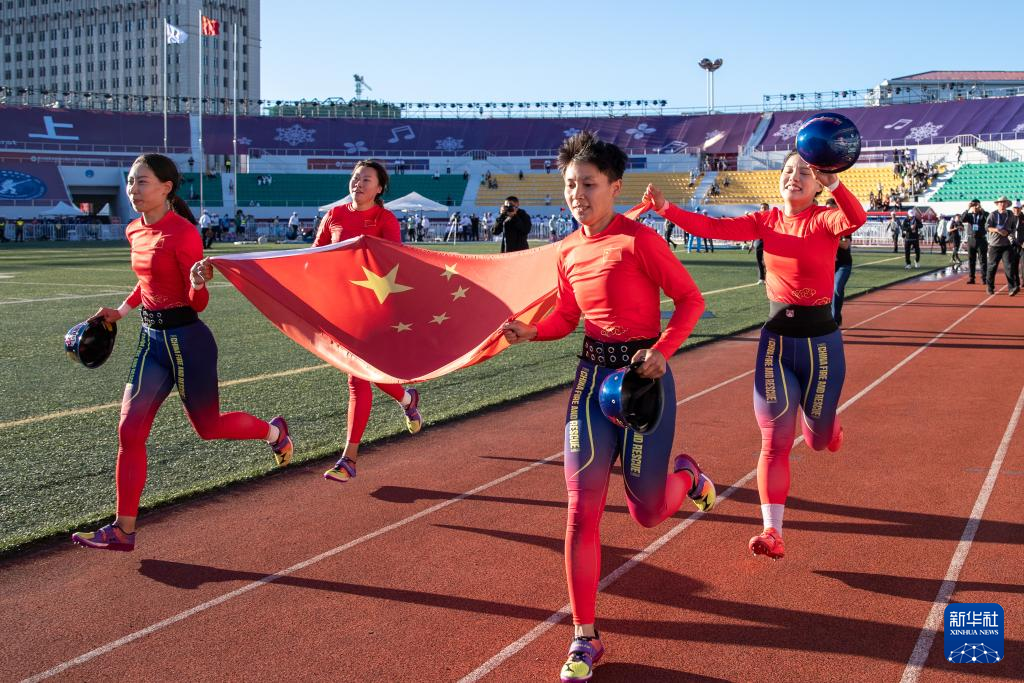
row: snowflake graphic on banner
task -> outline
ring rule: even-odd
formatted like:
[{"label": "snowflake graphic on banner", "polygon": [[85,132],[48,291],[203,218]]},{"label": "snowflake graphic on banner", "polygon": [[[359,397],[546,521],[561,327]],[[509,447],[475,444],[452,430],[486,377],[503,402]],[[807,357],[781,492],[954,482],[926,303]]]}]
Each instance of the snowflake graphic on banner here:
[{"label": "snowflake graphic on banner", "polygon": [[945,125],[936,125],[932,122],[927,122],[920,126],[912,128],[906,138],[907,139],[911,139],[918,143],[922,140],[934,137]]},{"label": "snowflake graphic on banner", "polygon": [[717,136],[724,135],[726,131],[716,129],[706,133],[705,136],[705,140],[708,140],[712,138]]},{"label": "snowflake graphic on banner", "polygon": [[280,141],[284,142],[291,146],[295,146],[307,142],[313,142],[316,130],[311,128],[307,129],[298,124],[296,124],[288,128],[277,128],[277,134],[274,139]]},{"label": "snowflake graphic on banner", "polygon": [[252,139],[247,137],[243,136],[236,139],[239,145],[248,146],[252,144]]},{"label": "snowflake graphic on banner", "polygon": [[659,153],[664,154],[680,154],[686,152],[687,142],[682,140],[674,140],[659,149]]},{"label": "snowflake graphic on banner", "polygon": [[794,122],[782,125],[772,136],[779,137],[784,141],[796,137],[802,122]]},{"label": "snowflake graphic on banner", "polygon": [[1014,134],[1024,133],[1024,123],[1021,123],[1014,127],[1012,131]]},{"label": "snowflake graphic on banner", "polygon": [[352,154],[359,152],[369,152],[364,140],[358,140],[353,143],[347,142],[343,143],[347,154]]},{"label": "snowflake graphic on banner", "polygon": [[456,139],[450,136],[445,138],[436,140],[436,149],[446,151],[455,151],[463,148],[463,139]]},{"label": "snowflake graphic on banner", "polygon": [[572,127],[564,130],[563,133],[565,138],[569,138],[583,131],[578,128]]},{"label": "snowflake graphic on banner", "polygon": [[635,139],[641,139],[650,134],[656,131],[656,129],[649,126],[645,123],[641,123],[636,127],[627,129],[625,132],[630,135]]}]

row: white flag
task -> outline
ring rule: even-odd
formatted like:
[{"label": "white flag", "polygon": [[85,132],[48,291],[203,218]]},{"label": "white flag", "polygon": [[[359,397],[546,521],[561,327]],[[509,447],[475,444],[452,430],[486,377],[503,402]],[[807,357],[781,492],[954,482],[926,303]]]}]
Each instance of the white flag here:
[{"label": "white flag", "polygon": [[180,44],[185,43],[188,38],[188,34],[181,29],[168,23],[166,25],[166,39],[168,44]]}]

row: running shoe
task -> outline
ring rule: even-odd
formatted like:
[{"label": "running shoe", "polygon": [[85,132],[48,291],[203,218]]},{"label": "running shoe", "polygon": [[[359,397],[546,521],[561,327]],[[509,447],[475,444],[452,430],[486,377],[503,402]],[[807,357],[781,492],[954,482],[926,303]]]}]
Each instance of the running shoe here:
[{"label": "running shoe", "polygon": [[[73,543],[85,547],[95,549],[129,552],[134,550],[136,533],[126,533],[114,524],[109,524],[94,532],[76,532],[72,534],[71,539]],[[117,535],[119,530],[124,538]]]},{"label": "running shoe", "polygon": [[772,527],[768,527],[760,534],[751,538],[748,544],[749,548],[754,555],[764,555],[774,560],[783,559],[785,552],[783,539],[777,530]]},{"label": "running shoe", "polygon": [[328,480],[344,483],[356,477],[356,462],[343,455],[332,468],[328,470],[324,473],[323,477]]},{"label": "running shoe", "polygon": [[422,426],[422,417],[418,410],[419,394],[417,390],[413,388],[407,390],[411,396],[411,400],[408,406],[404,408],[407,428],[410,433],[415,434],[419,432]]},{"label": "running shoe", "polygon": [[289,464],[292,458],[294,448],[292,439],[290,437],[287,424],[285,420],[282,416],[277,416],[270,421],[270,424],[278,428],[279,432],[279,438],[275,443],[270,444],[277,467],[283,467]]},{"label": "running shoe", "polygon": [[591,680],[594,668],[604,653],[604,649],[598,634],[594,637],[578,636],[573,639],[569,649],[568,657],[560,672],[560,680],[566,683]]},{"label": "running shoe", "polygon": [[705,512],[710,510],[714,506],[716,499],[716,489],[711,479],[703,473],[696,461],[686,454],[681,454],[676,457],[674,465],[674,472],[685,470],[691,474],[693,485],[687,495],[693,502],[698,509]]}]

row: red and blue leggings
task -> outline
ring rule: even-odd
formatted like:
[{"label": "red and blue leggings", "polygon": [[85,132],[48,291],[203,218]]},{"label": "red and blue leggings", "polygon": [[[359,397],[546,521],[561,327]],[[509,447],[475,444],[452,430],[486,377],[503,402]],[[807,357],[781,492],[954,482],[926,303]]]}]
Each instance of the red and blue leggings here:
[{"label": "red and blue leggings", "polygon": [[601,562],[599,527],[607,495],[612,467],[621,453],[624,483],[630,515],[644,527],[653,527],[677,512],[692,485],[692,479],[687,472],[669,473],[670,456],[675,429],[676,399],[671,369],[661,378],[662,412],[653,429],[644,434],[616,426],[603,415],[598,399],[601,383],[613,370],[582,360],[579,365],[572,387],[566,417],[564,445],[564,471],[568,497],[568,514],[565,544],[565,559],[570,599],[575,624],[592,624],[595,620],[595,607]]},{"label": "red and blue leggings", "polygon": [[166,330],[158,330],[142,325],[138,347],[123,397],[118,432],[119,444],[116,468],[117,514],[125,516],[136,516],[147,473],[146,443],[157,411],[172,389],[176,388],[195,431],[203,439],[265,439],[269,431],[268,423],[244,412],[220,413],[217,368],[217,347],[211,332],[203,322],[197,321],[190,324]]},{"label": "red and blue leggings", "polygon": [[756,362],[753,397],[755,415],[761,431],[762,443],[757,470],[758,488],[762,504],[785,504],[790,484],[789,455],[793,445],[799,419],[805,440],[813,450],[823,450],[840,427],[837,410],[845,376],[845,359],[842,338],[839,330],[817,337],[789,337],[762,328]]}]

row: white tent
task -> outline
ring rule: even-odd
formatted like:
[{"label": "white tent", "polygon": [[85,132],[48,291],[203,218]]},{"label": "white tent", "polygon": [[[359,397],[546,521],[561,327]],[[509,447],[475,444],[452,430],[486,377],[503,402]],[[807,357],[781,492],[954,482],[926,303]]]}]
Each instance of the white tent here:
[{"label": "white tent", "polygon": [[352,198],[352,194],[348,194],[342,198],[335,201],[329,204],[318,207],[320,212],[326,212],[335,207],[345,203],[351,202]]},{"label": "white tent", "polygon": [[51,216],[55,217],[66,216],[81,216],[85,214],[79,209],[62,201],[61,200],[58,204],[51,208],[44,211],[40,212],[39,216]]},{"label": "white tent", "polygon": [[448,211],[448,207],[423,196],[416,192],[412,192],[407,195],[391,201],[385,204],[385,208],[394,211],[398,210],[415,211]]}]

